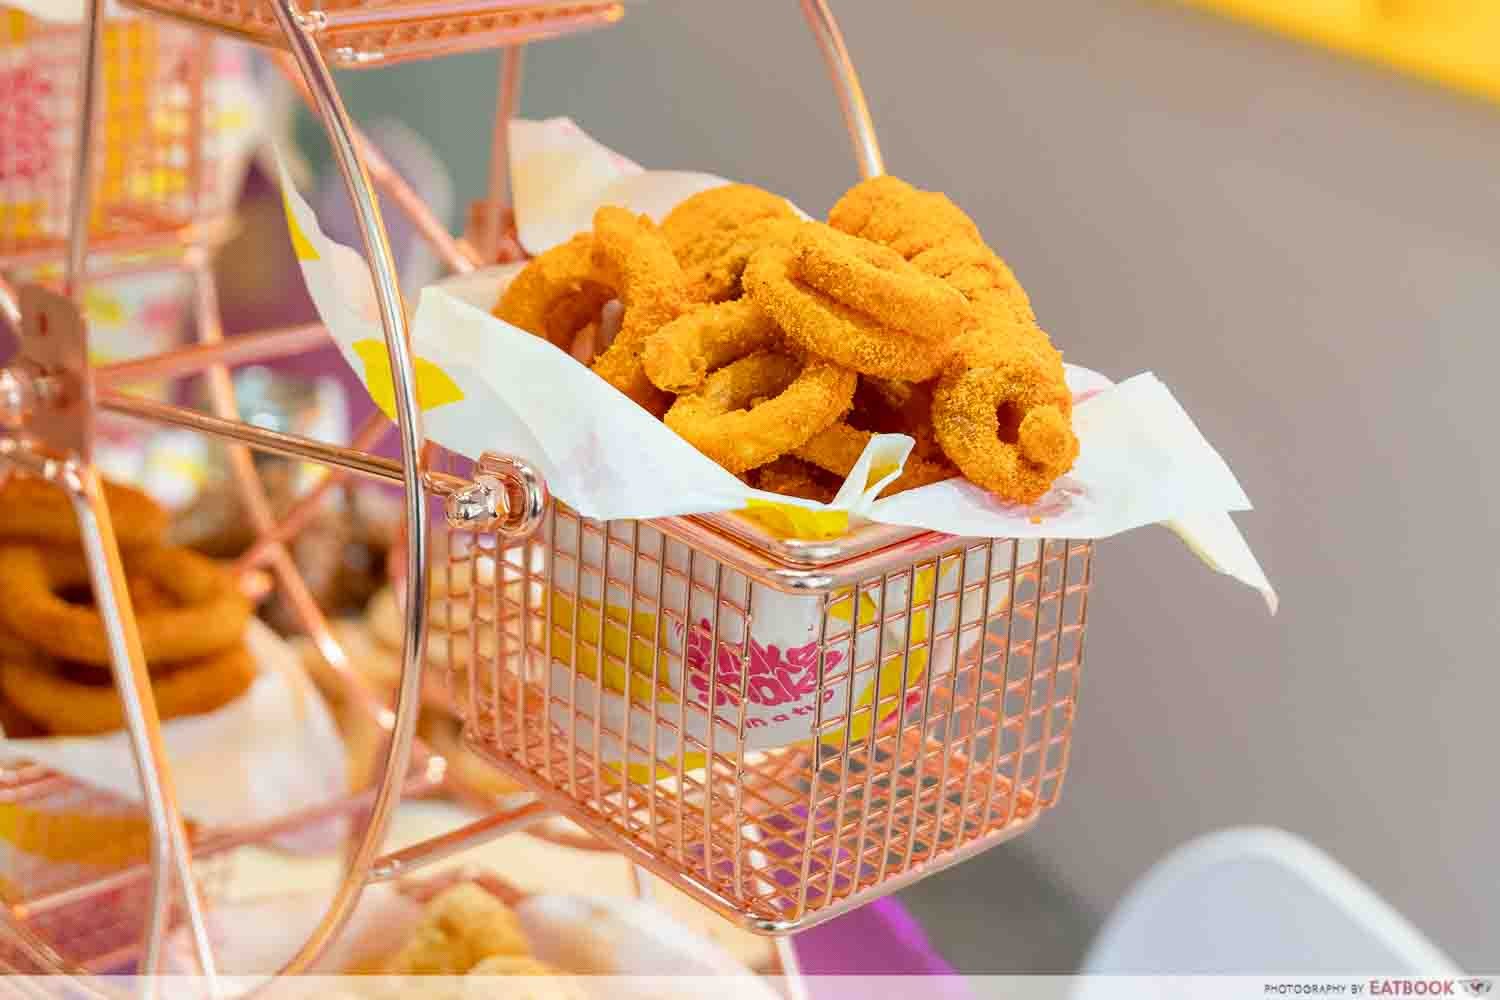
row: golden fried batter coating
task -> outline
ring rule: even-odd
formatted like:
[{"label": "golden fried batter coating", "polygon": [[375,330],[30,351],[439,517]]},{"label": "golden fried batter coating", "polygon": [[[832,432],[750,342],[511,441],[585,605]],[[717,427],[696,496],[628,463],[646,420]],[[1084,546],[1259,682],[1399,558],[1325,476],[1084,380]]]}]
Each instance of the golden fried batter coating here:
[{"label": "golden fried batter coating", "polygon": [[748,298],[719,303],[694,306],[647,338],[642,354],[642,361],[648,377],[661,389],[675,393],[689,392],[697,388],[708,373],[757,350],[776,346],[781,337],[781,330],[762,309]]},{"label": "golden fried batter coating", "polygon": [[[123,729],[125,723],[124,706],[114,686],[104,679],[91,683],[74,679],[56,664],[34,659],[17,659],[0,663],[0,691],[11,705],[53,736],[94,735]],[[170,671],[154,673],[151,688],[161,720],[210,712],[236,699],[252,685],[257,673],[255,661],[243,642],[223,651],[175,665]]]},{"label": "golden fried batter coating", "polygon": [[489,892],[469,881],[448,888],[430,902],[421,921],[393,961],[389,971],[396,975],[465,975],[485,960],[499,956],[528,956],[529,946],[520,922],[512,911]]},{"label": "golden fried batter coating", "polygon": [[975,315],[965,296],[941,278],[923,273],[889,247],[846,234],[824,224],[807,224],[792,239],[794,277],[837,302],[868,315],[887,326],[929,341],[943,341],[974,325]]},{"label": "golden fried batter coating", "polygon": [[615,296],[615,291],[597,279],[593,262],[594,240],[592,234],[584,233],[539,255],[528,263],[507,288],[493,311],[497,318],[547,340],[564,351],[570,350],[576,334],[590,323],[596,321],[604,304]]},{"label": "golden fried batter coating", "polygon": [[1023,356],[1015,356],[992,367],[961,368],[943,377],[935,388],[932,412],[934,431],[944,451],[970,481],[1012,502],[1031,503],[1043,497],[1055,479],[1070,469],[1078,453],[1078,444],[1066,417],[1056,403],[1055,389],[1038,367]]},{"label": "golden fried batter coating", "polygon": [[1036,319],[1026,292],[1004,260],[986,246],[965,241],[951,241],[925,250],[912,258],[911,263],[919,271],[942,279],[972,302],[977,301],[1006,306],[1019,320],[1034,323]]},{"label": "golden fried batter coating", "polygon": [[[79,538],[76,516],[70,499],[63,489],[41,478],[21,473],[13,473],[0,483],[0,540],[16,540],[48,545],[77,545]],[[147,548],[161,544],[167,532],[168,512],[143,491],[118,483],[106,482],[104,486],[105,501],[111,512],[119,546],[123,549]]]},{"label": "golden fried batter coating", "polygon": [[735,474],[767,463],[791,451],[838,418],[850,407],[856,380],[854,373],[824,359],[803,360],[764,350],[744,357],[711,374],[696,393],[680,396],[665,416],[666,424],[710,458]]},{"label": "golden fried batter coating", "polygon": [[754,253],[744,275],[745,292],[779,324],[792,344],[812,354],[821,356],[862,374],[923,382],[941,371],[951,355],[951,345],[923,341],[838,302],[797,280],[792,274],[792,252],[772,247]]},{"label": "golden fried batter coating", "polygon": [[750,257],[758,250],[765,247],[790,248],[795,237],[810,224],[799,218],[773,218],[754,221],[737,230],[733,240],[723,253],[703,264],[685,268],[689,275],[689,294],[695,301],[718,302],[736,299],[743,295],[742,275]]},{"label": "golden fried batter coating", "polygon": [[640,362],[645,339],[682,313],[688,304],[685,277],[662,233],[646,216],[637,216],[619,207],[603,206],[595,213],[593,264],[603,283],[614,289],[624,309],[619,333],[609,348],[594,361],[593,370],[653,414],[662,415],[670,404],[670,398],[651,383]]},{"label": "golden fried batter coating", "polygon": [[[173,603],[136,611],[140,640],[150,668],[218,653],[240,643],[251,607],[222,566],[188,549],[164,547],[130,553],[126,560],[127,571],[163,592]],[[68,590],[87,584],[90,578],[81,552],[23,546],[0,547],[0,621],[7,629],[48,654],[105,672],[110,664],[110,652],[103,622],[95,607],[66,600]]]},{"label": "golden fried batter coating", "polygon": [[954,241],[983,242],[977,227],[969,217],[944,195],[936,192],[920,191],[904,181],[887,175],[871,178],[850,189],[829,212],[829,224],[835,228],[888,246],[909,260],[923,251]]},{"label": "golden fried batter coating", "polygon": [[755,488],[780,495],[812,500],[822,503],[829,503],[835,498],[840,484],[821,474],[823,470],[792,456],[783,456],[748,472],[748,481]]},{"label": "golden fried batter coating", "polygon": [[[793,453],[797,458],[841,477],[847,477],[874,435],[869,431],[856,429],[846,422],[841,421],[833,424],[812,438]],[[908,458],[901,475],[878,494],[884,497],[951,478],[957,474],[952,465],[944,460],[931,460],[918,456],[914,451]]]},{"label": "golden fried batter coating", "polygon": [[723,256],[735,243],[742,228],[757,221],[773,219],[796,219],[796,213],[785,199],[759,188],[745,184],[732,184],[699,192],[680,203],[662,220],[661,229],[669,245],[684,269],[689,271],[709,265]]}]

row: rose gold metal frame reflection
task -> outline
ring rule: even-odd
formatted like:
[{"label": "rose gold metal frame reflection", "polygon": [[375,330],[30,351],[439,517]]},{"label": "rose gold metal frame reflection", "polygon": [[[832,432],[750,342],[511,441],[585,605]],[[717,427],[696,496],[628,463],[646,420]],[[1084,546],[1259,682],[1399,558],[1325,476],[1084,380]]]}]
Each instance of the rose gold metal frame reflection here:
[{"label": "rose gold metal frame reflection", "polygon": [[[372,708],[392,734],[377,784],[367,795],[327,805],[330,812],[359,812],[366,820],[348,855],[348,869],[320,924],[282,972],[307,970],[342,927],[364,886],[534,822],[543,814],[539,803],[483,818],[434,842],[382,857],[378,849],[401,794],[442,778],[442,765],[414,743],[414,726],[423,695],[430,549],[426,500],[446,496],[451,517],[505,545],[521,544],[548,511],[545,484],[518,460],[488,456],[470,477],[430,469],[416,399],[404,309],[375,191],[382,190],[456,271],[516,254],[504,163],[495,163],[474,241],[450,237],[352,124],[339,99],[329,66],[369,66],[493,45],[512,45],[502,63],[494,149],[500,155],[519,85],[521,42],[612,22],[623,12],[620,3],[528,3],[511,0],[254,0],[131,0],[135,5],[286,49],[281,61],[325,126],[352,201],[371,271],[395,389],[395,421],[401,445],[399,461],[368,452],[387,425],[372,420],[349,448],[249,426],[235,418],[224,366],[304,351],[326,335],[315,325],[223,341],[218,335],[211,283],[197,283],[200,343],[155,357],[108,366],[98,371],[100,409],[128,417],[194,429],[231,443],[326,464],[340,477],[355,474],[402,484],[406,527],[399,559],[414,570],[405,576],[402,678],[393,710]],[[122,696],[132,708],[132,741],[160,791],[147,790],[154,848],[150,865],[136,865],[97,882],[68,889],[64,903],[125,882],[146,880],[153,902],[142,949],[147,969],[159,962],[171,886],[192,887],[191,856],[170,796],[170,776],[159,753],[160,730],[138,656],[129,655],[130,614],[117,561],[104,553],[97,582],[105,601],[114,593],[121,620],[111,627],[125,645],[116,671]],[[764,563],[767,581],[811,594],[844,577],[829,555],[855,556],[866,569],[900,563],[924,542],[912,533],[864,529],[834,553],[756,539],[754,526],[727,516],[672,519],[673,536],[721,556],[728,544]],[[879,173],[883,165],[862,91],[825,0],[799,0],[826,58],[863,177]],[[282,546],[304,526],[317,500],[309,497],[277,524],[268,519],[257,485],[241,474],[239,482],[261,539],[239,564],[246,573],[268,564],[282,586],[296,589]],[[669,881],[688,888],[677,861],[622,840],[555,785],[534,787],[540,801],[582,821],[583,827]],[[114,387],[144,377],[201,374],[211,378],[213,414],[126,395]],[[87,204],[73,205],[67,286],[75,291],[99,243],[87,231]],[[204,857],[280,830],[263,825],[250,830],[203,832],[195,845]],[[90,0],[88,94],[83,119],[91,122],[97,104],[99,0]],[[304,600],[298,610],[320,645],[342,663],[315,604]],[[201,966],[211,971],[211,953],[191,891],[185,897]],[[108,517],[95,491],[79,512],[100,514],[86,532],[108,538]],[[202,247],[217,230],[197,223],[177,235],[182,248]],[[67,963],[35,940],[29,956],[54,972]],[[761,930],[785,930],[800,922],[754,918]],[[909,864],[879,881],[888,886],[920,870]],[[0,285],[0,312],[14,320],[12,296]],[[728,897],[710,902],[743,917],[743,907]],[[78,148],[80,171],[88,166],[89,142]],[[204,259],[190,252],[186,259],[201,277]],[[23,450],[8,449],[4,457],[17,462]],[[33,910],[63,903],[30,901]],[[765,791],[753,782],[740,795]]]}]

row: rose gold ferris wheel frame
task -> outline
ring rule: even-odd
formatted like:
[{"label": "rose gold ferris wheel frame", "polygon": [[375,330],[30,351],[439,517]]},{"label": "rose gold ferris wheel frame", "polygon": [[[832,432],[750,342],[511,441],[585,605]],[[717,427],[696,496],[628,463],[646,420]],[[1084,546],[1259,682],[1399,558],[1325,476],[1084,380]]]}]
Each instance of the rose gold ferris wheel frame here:
[{"label": "rose gold ferris wheel frame", "polygon": [[[116,683],[129,711],[131,745],[142,765],[153,848],[149,862],[130,871],[150,889],[141,969],[158,969],[175,881],[180,888],[197,960],[211,980],[214,968],[191,868],[193,855],[174,796],[109,521],[86,448],[69,448],[29,428],[55,401],[59,373],[110,414],[203,432],[232,444],[236,479],[260,538],[237,567],[246,574],[269,567],[331,664],[347,669],[347,660],[287,555],[285,542],[305,526],[322,495],[351,475],[401,484],[405,502],[402,676],[393,711],[382,716],[391,736],[376,789],[357,806],[367,814],[343,878],[318,926],[280,972],[307,970],[344,926],[362,889],[535,822],[546,806],[555,808],[645,867],[756,929],[782,933],[815,922],[1026,829],[1060,789],[1076,697],[1091,550],[1087,543],[1043,541],[1029,564],[1012,541],[1007,572],[993,571],[999,543],[868,525],[833,543],[786,543],[731,515],[668,519],[657,527],[691,550],[763,585],[835,603],[836,588],[877,588],[882,608],[894,580],[906,573],[905,622],[919,611],[913,595],[921,566],[982,560],[983,577],[946,595],[955,608],[977,599],[977,612],[958,611],[951,633],[986,632],[1003,610],[989,596],[1008,587],[1004,616],[1023,611],[1039,624],[1054,601],[1050,641],[1076,640],[1066,662],[1056,646],[1050,672],[1037,666],[1043,627],[1034,624],[1024,685],[1008,672],[1014,652],[1009,639],[1000,659],[999,703],[983,701],[985,652],[966,658],[971,686],[960,693],[959,654],[949,674],[928,673],[921,708],[909,708],[905,666],[890,717],[875,699],[867,736],[855,736],[847,712],[819,732],[843,731],[844,765],[863,767],[868,798],[879,752],[899,762],[910,747],[917,771],[887,770],[883,786],[919,807],[931,783],[966,778],[956,827],[944,827],[941,806],[928,827],[859,805],[847,779],[835,799],[809,799],[812,810],[836,809],[835,829],[785,801],[800,772],[818,773],[834,760],[816,740],[810,753],[759,755],[740,745],[712,761],[707,773],[741,786],[730,808],[700,783],[703,822],[682,820],[691,780],[678,759],[676,842],[695,830],[709,855],[702,863],[641,834],[638,795],[644,787],[654,837],[661,798],[652,781],[626,791],[601,786],[609,765],[531,756],[538,740],[551,745],[555,692],[521,678],[519,702],[505,702],[506,653],[483,654],[479,628],[471,629],[472,678],[492,670],[494,685],[455,692],[470,745],[530,788],[539,798],[413,848],[382,855],[383,834],[414,773],[414,726],[424,693],[430,574],[479,551],[452,544],[442,565],[434,564],[428,498],[445,502],[450,532],[488,541],[494,553],[520,551],[525,585],[557,588],[554,570],[533,568],[534,532],[569,514],[522,459],[487,454],[472,466],[450,471],[423,436],[404,307],[375,191],[385,193],[456,272],[518,252],[507,229],[509,194],[506,136],[516,105],[524,43],[614,21],[624,10],[619,3],[547,3],[501,0],[129,0],[138,8],[279,48],[281,65],[323,122],[352,201],[374,283],[394,385],[400,460],[369,452],[389,425],[372,418],[346,448],[249,425],[237,419],[227,367],[292,354],[327,341],[317,324],[226,339],[219,335],[211,285],[199,285],[200,343],[151,358],[58,373],[23,364],[0,372],[0,460],[63,484],[75,498],[100,603],[117,646]],[[331,66],[372,66],[502,45],[489,197],[464,238],[450,235],[351,122],[334,85]],[[869,111],[839,30],[825,0],[798,0],[830,69],[862,177],[884,171]],[[272,516],[248,462],[248,448],[318,462],[333,472],[279,521]],[[99,43],[103,0],[89,0],[76,174],[87,177],[100,103]],[[213,406],[208,413],[126,394],[116,387],[142,377],[185,377],[207,374]],[[77,293],[87,261],[90,184],[74,185],[64,289]],[[775,849],[765,818],[804,824],[795,862],[757,863]],[[772,876],[799,879],[791,909],[764,908],[765,895],[742,890]],[[905,854],[865,875],[865,842],[881,837],[905,840]],[[21,948],[38,968],[56,970],[67,964],[21,927]],[[851,892],[834,885],[849,831],[857,835]],[[490,626],[523,621],[534,606],[526,597],[511,616],[497,595]],[[0,317],[24,321],[16,289],[0,282]],[[972,751],[986,730],[996,743],[977,787]],[[736,844],[728,880],[714,876],[723,834]],[[913,853],[924,828],[937,837],[955,829],[947,849]],[[937,732],[931,706],[944,698],[953,727]],[[1019,723],[1022,744],[1006,756],[997,740]],[[549,663],[559,649],[549,627],[540,655]],[[207,267],[203,247],[187,239],[193,267]],[[916,645],[908,626],[899,656],[909,663]],[[746,799],[773,803],[761,816],[745,811]],[[570,656],[585,649],[575,615]],[[525,716],[529,696],[547,709],[538,719]],[[780,938],[783,967],[795,968],[795,957]],[[1012,694],[1025,699],[1018,715],[1003,706]],[[593,655],[605,657],[604,616]],[[594,792],[579,795],[580,765]],[[1033,709],[1038,681],[1053,685]],[[1027,584],[1035,588],[1029,604],[1014,595]],[[1029,744],[1033,721],[1043,728],[1039,743]],[[75,887],[67,900],[85,899],[89,887]],[[945,594],[928,596],[935,618]],[[1061,576],[1046,576],[1053,559],[1060,560]],[[451,658],[439,672],[454,677]]]}]

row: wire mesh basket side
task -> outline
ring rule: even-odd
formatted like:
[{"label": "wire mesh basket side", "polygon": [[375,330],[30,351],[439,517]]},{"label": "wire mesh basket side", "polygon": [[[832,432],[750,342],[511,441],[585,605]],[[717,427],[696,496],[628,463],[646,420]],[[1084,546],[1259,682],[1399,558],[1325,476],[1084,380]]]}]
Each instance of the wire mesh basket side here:
[{"label": "wire mesh basket side", "polygon": [[806,926],[1019,832],[1056,801],[1065,771],[1077,695],[1092,550],[1090,542],[941,539],[906,565],[872,574],[853,586],[810,595],[778,592],[735,569],[731,545],[710,553],[675,538],[668,522],[591,521],[556,503],[544,528],[525,544],[499,548],[485,536],[453,540],[447,572],[473,582],[445,634],[447,676],[471,745],[586,827],[725,914],[766,931]]},{"label": "wire mesh basket side", "polygon": [[[186,28],[132,15],[108,19],[102,35],[103,98],[94,167],[90,243],[93,250],[129,252],[173,244],[185,228],[221,211],[216,190],[211,100],[205,82],[213,60],[212,46]],[[79,27],[41,21],[0,5],[0,267],[56,262],[66,245],[80,110],[84,33]]]}]

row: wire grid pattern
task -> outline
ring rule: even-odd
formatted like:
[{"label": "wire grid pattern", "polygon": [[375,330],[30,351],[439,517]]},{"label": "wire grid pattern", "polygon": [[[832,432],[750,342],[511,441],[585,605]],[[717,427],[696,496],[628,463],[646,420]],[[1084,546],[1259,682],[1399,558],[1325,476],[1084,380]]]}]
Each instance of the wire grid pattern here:
[{"label": "wire grid pattern", "polygon": [[[138,805],[34,765],[14,762],[0,768],[0,887],[13,919],[67,962],[98,971],[111,971],[129,964],[138,952],[148,907],[149,881],[144,875],[150,839],[148,821]],[[195,886],[206,906],[221,895],[232,871],[232,854],[224,853],[195,859]],[[0,939],[0,964],[25,969],[26,951]],[[132,878],[117,878],[131,868]]]},{"label": "wire grid pattern", "polygon": [[[223,209],[215,196],[217,152],[204,80],[212,61],[211,46],[186,28],[133,16],[109,18],[102,35],[103,90],[94,171],[90,246],[96,249],[147,249],[170,241],[189,224]],[[66,245],[81,101],[84,36],[80,26],[43,22],[0,4],[0,267],[60,258]]]},{"label": "wire grid pattern", "polygon": [[[472,578],[467,613],[432,623],[447,632],[446,672],[471,745],[585,826],[721,912],[759,930],[787,930],[808,925],[1021,831],[1057,800],[1065,773],[1078,693],[1093,545],[1079,541],[962,540],[941,535],[907,563],[825,592],[788,595],[737,570],[732,542],[710,555],[672,535],[671,522],[592,521],[555,502],[544,527],[527,543],[500,548],[493,537],[454,532],[437,572]],[[469,625],[467,654],[456,654],[453,632]]]},{"label": "wire grid pattern", "polygon": [[[336,65],[355,68],[541,40],[574,31],[611,23],[623,16],[623,5],[616,0],[585,2],[541,2],[530,0],[302,0],[297,6],[327,57]],[[181,18],[268,45],[285,44],[269,0],[128,0],[135,7]]]}]

